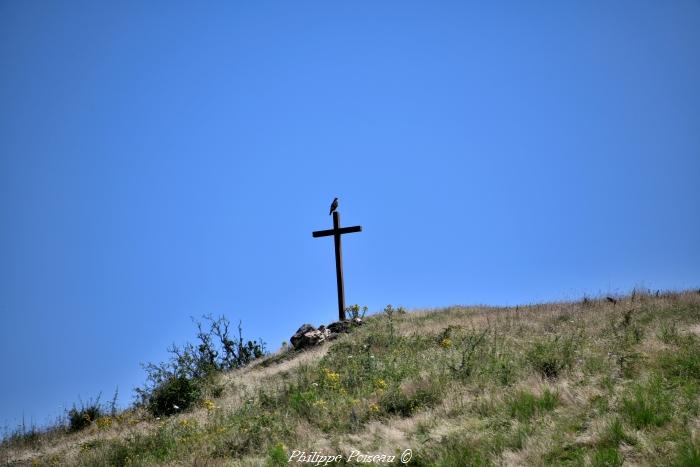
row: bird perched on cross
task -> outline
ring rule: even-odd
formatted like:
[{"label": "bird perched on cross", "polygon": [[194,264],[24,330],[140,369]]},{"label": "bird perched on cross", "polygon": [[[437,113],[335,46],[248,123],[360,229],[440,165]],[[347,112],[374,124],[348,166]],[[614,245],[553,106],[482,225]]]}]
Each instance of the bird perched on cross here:
[{"label": "bird perched on cross", "polygon": [[330,207],[329,215],[333,213],[338,207],[338,199],[336,196],[333,201]]}]

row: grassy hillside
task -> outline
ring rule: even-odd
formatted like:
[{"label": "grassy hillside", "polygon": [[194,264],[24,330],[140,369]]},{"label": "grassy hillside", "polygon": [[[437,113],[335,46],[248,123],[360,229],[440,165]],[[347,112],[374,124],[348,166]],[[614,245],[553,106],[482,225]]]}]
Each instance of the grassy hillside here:
[{"label": "grassy hillside", "polygon": [[613,303],[604,299],[509,308],[459,307],[399,314],[395,311],[373,316],[353,332],[309,352],[280,352],[250,366],[220,376],[218,398],[208,397],[194,410],[157,420],[141,409],[132,409],[111,417],[103,417],[77,433],[56,429],[47,433],[12,437],[0,446],[0,464],[19,465],[284,465],[294,450],[347,457],[352,453],[397,455],[411,448],[411,465],[700,465],[700,293],[695,291],[660,295],[634,294]]}]

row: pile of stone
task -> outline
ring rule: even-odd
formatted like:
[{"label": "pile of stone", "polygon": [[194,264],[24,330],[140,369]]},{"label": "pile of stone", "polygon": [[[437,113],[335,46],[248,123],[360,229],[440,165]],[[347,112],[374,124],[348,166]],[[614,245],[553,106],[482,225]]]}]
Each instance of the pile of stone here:
[{"label": "pile of stone", "polygon": [[343,333],[348,333],[352,327],[363,325],[362,319],[358,317],[352,319],[333,322],[327,326],[321,325],[318,329],[310,324],[303,324],[290,339],[291,344],[295,350],[305,349],[319,345],[325,341],[334,339]]}]

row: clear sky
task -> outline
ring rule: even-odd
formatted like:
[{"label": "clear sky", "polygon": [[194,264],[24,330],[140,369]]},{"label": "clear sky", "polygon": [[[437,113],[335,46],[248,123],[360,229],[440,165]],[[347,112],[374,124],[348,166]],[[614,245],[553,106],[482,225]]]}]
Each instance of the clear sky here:
[{"label": "clear sky", "polygon": [[343,225],[362,225],[364,231],[343,237],[347,301],[379,310],[389,303],[412,308],[467,304],[518,304],[626,292],[635,286],[664,289],[700,287],[700,3],[696,1],[462,2],[295,1],[257,2],[0,1],[0,423],[12,427],[23,417],[42,425],[75,401],[120,390],[122,406],[132,400],[132,389],[146,379],[138,363],[165,360],[167,345],[195,339],[190,317],[211,313],[242,321],[246,337],[263,339],[273,351],[303,323],[326,324],[337,316],[332,239],[312,239],[311,231],[330,228],[329,204],[338,195]]}]

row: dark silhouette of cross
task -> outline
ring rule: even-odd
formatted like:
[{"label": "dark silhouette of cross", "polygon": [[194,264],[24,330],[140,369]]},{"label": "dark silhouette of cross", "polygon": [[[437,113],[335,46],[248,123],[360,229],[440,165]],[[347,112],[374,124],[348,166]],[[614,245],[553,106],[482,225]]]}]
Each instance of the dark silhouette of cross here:
[{"label": "dark silhouette of cross", "polygon": [[334,236],[336,270],[337,282],[338,306],[339,320],[345,320],[345,305],[344,288],[342,260],[341,235],[349,233],[362,232],[362,226],[356,226],[340,228],[340,217],[338,211],[332,211],[333,217],[333,229],[311,232],[314,238],[329,236]]}]

